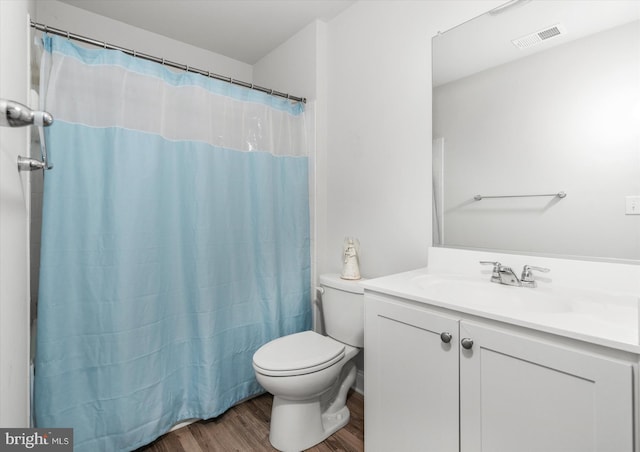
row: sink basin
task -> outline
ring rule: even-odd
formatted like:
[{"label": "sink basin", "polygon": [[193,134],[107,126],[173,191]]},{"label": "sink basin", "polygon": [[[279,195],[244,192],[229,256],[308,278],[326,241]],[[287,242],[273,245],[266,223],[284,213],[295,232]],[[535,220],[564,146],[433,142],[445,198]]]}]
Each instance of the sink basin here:
[{"label": "sink basin", "polygon": [[413,277],[413,283],[418,286],[425,297],[434,300],[460,305],[467,307],[498,312],[522,312],[557,313],[568,312],[572,310],[572,304],[565,294],[559,295],[543,288],[527,288],[503,285],[486,281],[451,275],[440,275],[430,274]]}]

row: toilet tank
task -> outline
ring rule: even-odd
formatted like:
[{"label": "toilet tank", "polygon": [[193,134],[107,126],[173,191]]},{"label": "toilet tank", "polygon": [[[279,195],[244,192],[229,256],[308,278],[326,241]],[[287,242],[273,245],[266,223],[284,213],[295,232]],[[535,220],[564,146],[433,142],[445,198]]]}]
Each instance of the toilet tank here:
[{"label": "toilet tank", "polygon": [[327,335],[343,343],[360,348],[364,347],[364,290],[361,284],[362,279],[358,280],[344,280],[337,274],[324,274],[319,277],[320,286],[323,290],[322,297],[322,309],[325,328]]}]

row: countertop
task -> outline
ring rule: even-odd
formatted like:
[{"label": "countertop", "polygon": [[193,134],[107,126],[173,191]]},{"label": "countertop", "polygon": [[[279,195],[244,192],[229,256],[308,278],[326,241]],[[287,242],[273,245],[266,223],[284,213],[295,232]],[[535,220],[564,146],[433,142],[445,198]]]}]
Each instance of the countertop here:
[{"label": "countertop", "polygon": [[640,299],[636,293],[606,291],[580,287],[576,288],[541,282],[537,288],[517,287],[491,283],[487,274],[469,275],[457,274],[430,267],[362,281],[366,293],[376,292],[483,318],[519,326],[628,352],[640,354],[640,347],[638,321],[639,317],[638,306]]}]

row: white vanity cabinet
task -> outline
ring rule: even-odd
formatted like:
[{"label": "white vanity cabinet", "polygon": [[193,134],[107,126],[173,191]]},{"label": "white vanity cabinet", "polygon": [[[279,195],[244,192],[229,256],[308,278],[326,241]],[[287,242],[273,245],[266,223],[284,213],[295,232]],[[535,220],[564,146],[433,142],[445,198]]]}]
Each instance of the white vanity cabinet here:
[{"label": "white vanity cabinet", "polygon": [[612,452],[633,451],[633,364],[601,355],[554,344],[548,340],[503,330],[474,321],[461,320],[460,325],[460,337],[473,339],[472,349],[460,349],[460,420],[461,452],[479,451],[506,452],[520,451],[561,452]]},{"label": "white vanity cabinet", "polygon": [[[526,329],[485,321],[475,316],[445,310],[368,291],[365,297],[365,445],[366,451],[501,452],[607,452],[634,451],[634,361],[606,355],[606,349],[577,347],[567,341],[557,342],[552,335],[534,334]],[[449,337],[441,333],[451,334],[450,343],[442,342]]]},{"label": "white vanity cabinet", "polygon": [[[450,452],[459,451],[459,385],[458,381],[459,355],[458,318],[430,313],[424,310],[374,296],[365,296],[365,447],[367,451],[424,451]],[[452,336],[447,344],[441,337],[442,332]]]}]

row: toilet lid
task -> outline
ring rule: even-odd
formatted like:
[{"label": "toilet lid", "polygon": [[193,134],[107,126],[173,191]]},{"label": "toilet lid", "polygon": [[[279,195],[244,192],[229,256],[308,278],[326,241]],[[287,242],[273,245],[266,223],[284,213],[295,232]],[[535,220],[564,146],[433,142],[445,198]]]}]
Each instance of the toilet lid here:
[{"label": "toilet lid", "polygon": [[312,331],[306,331],[278,338],[264,345],[257,350],[253,358],[254,366],[258,367],[260,372],[266,375],[300,375],[318,371],[326,368],[343,358],[345,351],[345,345],[329,337],[321,335]]}]

